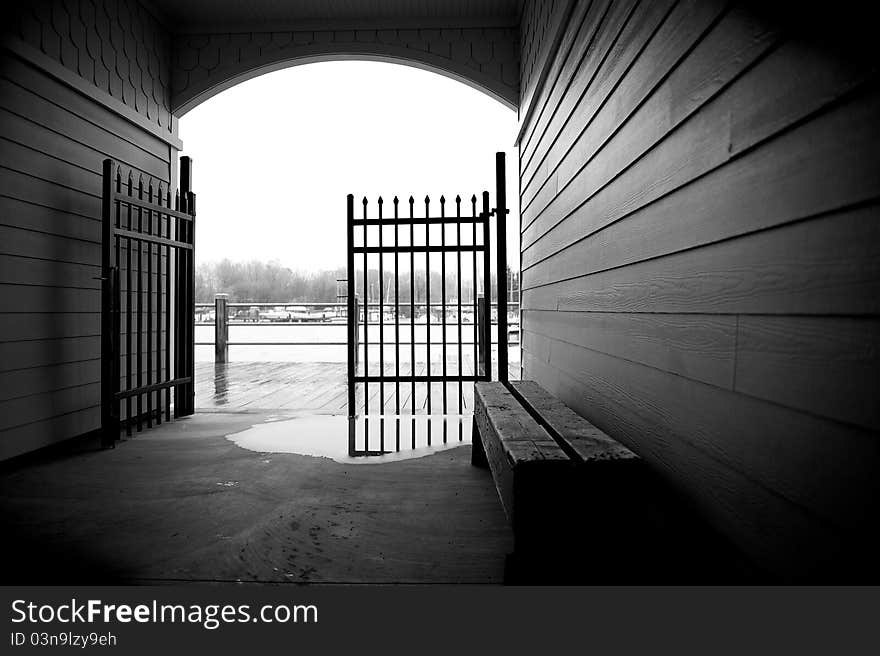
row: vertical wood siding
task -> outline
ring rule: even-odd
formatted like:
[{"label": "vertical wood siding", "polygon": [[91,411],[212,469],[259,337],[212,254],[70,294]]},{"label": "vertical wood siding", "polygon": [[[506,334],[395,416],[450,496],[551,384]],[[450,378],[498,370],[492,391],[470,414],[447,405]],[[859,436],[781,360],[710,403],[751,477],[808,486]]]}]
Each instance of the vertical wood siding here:
[{"label": "vertical wood siding", "polygon": [[100,17],[89,13],[92,2],[36,2],[8,24],[4,35],[57,62],[95,88],[97,94],[107,93],[155,126],[153,133],[127,119],[10,49],[0,50],[0,460],[100,428],[100,306],[101,172],[103,159],[112,157],[148,181],[169,183],[175,151],[169,141],[155,136],[174,128],[168,107],[167,52],[159,27],[135,1],[97,2]]},{"label": "vertical wood siding", "polygon": [[[880,100],[875,61],[844,56],[759,17],[743,5],[703,0],[581,0],[574,10],[546,84],[520,142],[524,376],[540,382],[588,418],[648,460],[691,497],[707,518],[765,570],[790,578],[863,566],[857,552],[880,508],[880,412],[876,401],[880,378]],[[526,8],[523,19],[543,15],[539,8]]]}]

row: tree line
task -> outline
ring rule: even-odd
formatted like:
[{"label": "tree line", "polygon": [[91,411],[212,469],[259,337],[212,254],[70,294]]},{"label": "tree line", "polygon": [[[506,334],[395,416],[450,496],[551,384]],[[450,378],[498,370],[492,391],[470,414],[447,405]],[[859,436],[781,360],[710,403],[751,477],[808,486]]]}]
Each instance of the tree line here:
[{"label": "tree line", "polygon": [[[346,284],[337,282],[346,278],[345,267],[312,272],[292,270],[275,261],[267,262],[258,261],[236,262],[225,259],[218,262],[201,263],[195,271],[195,300],[199,303],[211,303],[217,293],[228,293],[230,302],[326,303],[345,302]],[[370,302],[378,302],[381,289],[384,299],[393,301],[395,292],[395,279],[393,269],[385,268],[381,283],[378,269],[369,269],[365,288],[363,270],[357,271],[355,289],[362,301],[366,295]],[[402,303],[409,302],[412,295],[408,267],[400,267],[396,290]],[[448,266],[446,278],[446,303],[458,303],[459,289],[456,269]],[[417,268],[412,292],[415,302],[426,302],[426,270]],[[430,294],[432,302],[441,302],[443,293],[443,278],[440,271],[432,270],[430,278]],[[473,303],[474,295],[472,275],[463,270],[461,285],[461,304]],[[511,291],[518,290],[517,275],[508,268],[508,287]],[[495,300],[496,283],[494,272],[491,277],[492,299]],[[517,296],[513,292],[511,300]]]},{"label": "tree line", "polygon": [[195,301],[201,303],[212,302],[216,293],[228,293],[230,302],[337,302],[337,279],[344,279],[346,275],[345,268],[312,272],[295,271],[276,262],[264,262],[260,261],[236,262],[225,260],[200,264],[195,271]]}]

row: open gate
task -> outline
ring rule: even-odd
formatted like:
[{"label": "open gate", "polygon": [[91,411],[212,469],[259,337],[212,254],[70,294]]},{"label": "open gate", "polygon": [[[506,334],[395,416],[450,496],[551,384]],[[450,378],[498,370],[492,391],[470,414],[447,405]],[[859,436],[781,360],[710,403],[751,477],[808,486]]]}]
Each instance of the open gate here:
[{"label": "open gate", "polygon": [[172,418],[188,415],[194,413],[194,303],[194,263],[195,195],[191,190],[192,170],[190,157],[180,159],[180,189],[172,193],[168,184],[145,182],[142,175],[135,179],[131,170],[125,174],[117,162],[106,158],[103,165],[102,220],[102,364],[101,383],[102,443],[108,447],[118,440],[123,429],[128,434]]},{"label": "open gate", "polygon": [[347,195],[347,248],[348,402],[349,416],[372,413],[416,414],[423,406],[429,416],[441,408],[443,414],[456,407],[459,415],[465,411],[464,383],[492,378],[490,217],[496,216],[496,259],[498,347],[497,380],[507,380],[507,318],[505,153],[496,153],[496,208],[490,209],[489,191],[482,192],[480,208],[476,195],[463,202],[458,195],[450,205],[442,195],[433,208],[427,195],[421,212],[411,196],[403,209],[396,196],[388,213],[381,196],[371,217],[367,198],[362,199],[361,216],[356,218],[354,196]]}]

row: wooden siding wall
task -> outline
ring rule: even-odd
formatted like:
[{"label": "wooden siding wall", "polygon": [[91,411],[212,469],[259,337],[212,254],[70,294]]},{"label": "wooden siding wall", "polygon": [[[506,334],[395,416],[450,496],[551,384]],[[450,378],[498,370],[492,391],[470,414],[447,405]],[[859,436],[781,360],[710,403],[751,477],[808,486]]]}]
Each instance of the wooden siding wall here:
[{"label": "wooden siding wall", "polygon": [[135,1],[66,2],[58,1],[32,5],[8,23],[0,56],[0,460],[100,428],[100,296],[101,180],[102,161],[109,156],[153,184],[173,180],[178,143],[169,107],[167,53],[159,26]]},{"label": "wooden siding wall", "polygon": [[851,57],[739,5],[710,0],[578,0],[520,143],[524,376],[536,380],[649,461],[685,492],[710,522],[764,570],[791,579],[869,566],[867,542],[880,509],[880,402],[880,321],[880,100],[875,57]]}]

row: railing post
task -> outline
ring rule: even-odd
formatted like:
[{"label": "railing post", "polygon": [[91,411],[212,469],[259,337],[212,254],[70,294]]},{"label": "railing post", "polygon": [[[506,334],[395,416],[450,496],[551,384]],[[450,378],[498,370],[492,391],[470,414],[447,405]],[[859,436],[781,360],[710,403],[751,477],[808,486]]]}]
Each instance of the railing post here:
[{"label": "railing post", "polygon": [[356,376],[359,362],[359,332],[357,328],[357,322],[359,321],[360,309],[359,301],[357,296],[355,296],[353,305],[354,309],[353,313],[354,315],[355,328],[353,336],[354,342],[353,354],[354,360],[354,373]]},{"label": "railing post", "polygon": [[491,308],[484,295],[478,298],[478,309],[476,318],[478,338],[478,375],[488,381],[491,377],[491,370],[489,366],[489,359],[491,351],[491,345],[490,340],[491,318],[490,314]]},{"label": "railing post", "polygon": [[495,212],[497,221],[496,226],[496,248],[497,292],[498,358],[497,356],[498,380],[502,382],[508,382],[508,350],[507,305],[508,296],[507,281],[507,265],[506,224],[507,220],[505,156],[505,152],[496,152],[496,207]]},{"label": "railing post", "polygon": [[219,293],[215,295],[215,362],[220,363],[226,363],[228,360],[228,311],[227,307],[228,295],[224,293]]}]

